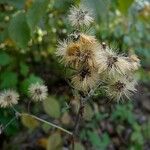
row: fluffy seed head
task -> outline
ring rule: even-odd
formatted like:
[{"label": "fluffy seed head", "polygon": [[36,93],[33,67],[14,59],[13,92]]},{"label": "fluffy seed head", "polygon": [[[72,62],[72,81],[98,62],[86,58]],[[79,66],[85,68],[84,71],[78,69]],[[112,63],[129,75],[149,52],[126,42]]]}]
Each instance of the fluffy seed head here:
[{"label": "fluffy seed head", "polygon": [[138,57],[136,55],[132,55],[128,57],[127,60],[129,61],[130,65],[131,71],[135,71],[139,69],[140,65],[140,61]]},{"label": "fluffy seed head", "polygon": [[92,70],[88,68],[86,68],[86,67],[82,69],[78,74],[73,76],[72,79],[72,84],[74,85],[75,89],[77,89],[84,92],[88,92],[88,91],[96,86],[99,80],[99,75],[96,70]]},{"label": "fluffy seed head", "polygon": [[113,75],[114,76],[118,74],[124,74],[122,75],[127,74],[125,73],[131,69],[130,65],[131,66],[129,61],[126,60],[126,57],[117,55],[114,51],[111,50],[113,49],[107,48],[106,51],[104,51],[100,52],[97,58],[97,59],[99,66],[99,73],[105,72],[109,74],[109,75]]},{"label": "fluffy seed head", "polygon": [[48,92],[47,86],[44,85],[39,83],[34,83],[36,84],[31,84],[29,87],[29,95],[32,99],[32,100],[36,102],[39,101],[45,100],[47,98]]},{"label": "fluffy seed head", "polygon": [[90,67],[95,67],[96,63],[96,59],[95,58],[96,52],[98,49],[99,44],[98,44],[96,40],[93,36],[89,36],[87,35],[81,34],[79,39],[75,42],[72,41],[68,42],[65,41],[60,43],[56,52],[57,57],[58,56],[61,56],[62,59],[61,59],[65,64],[77,69],[78,68],[82,67],[84,65],[88,65]]},{"label": "fluffy seed head", "polygon": [[85,26],[83,25],[88,26],[94,21],[92,17],[91,13],[88,9],[81,7],[75,7],[73,6],[70,10],[70,15],[69,13],[68,18],[70,22],[72,25],[73,26],[78,27],[83,26]]},{"label": "fluffy seed head", "polygon": [[0,93],[0,107],[4,108],[8,107],[12,107],[10,106],[17,104],[19,99],[19,94],[13,90],[6,90]]},{"label": "fluffy seed head", "polygon": [[108,81],[108,85],[105,88],[106,92],[111,99],[113,99],[118,100],[116,101],[123,100],[124,98],[128,98],[129,99],[131,95],[135,92],[136,92],[135,85],[137,84],[136,80],[129,80],[125,77],[119,77],[117,78],[113,78]]}]

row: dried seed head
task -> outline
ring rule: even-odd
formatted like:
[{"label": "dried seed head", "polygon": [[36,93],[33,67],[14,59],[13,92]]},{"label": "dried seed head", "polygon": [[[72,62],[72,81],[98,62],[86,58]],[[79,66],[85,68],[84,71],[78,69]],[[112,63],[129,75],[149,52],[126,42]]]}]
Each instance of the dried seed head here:
[{"label": "dried seed head", "polygon": [[70,10],[70,15],[69,13],[68,18],[70,22],[72,25],[73,26],[78,27],[82,26],[86,25],[84,26],[88,26],[93,22],[93,18],[90,16],[92,16],[90,11],[88,9],[79,7],[72,7]]},{"label": "dried seed head", "polygon": [[126,86],[125,83],[122,82],[118,80],[113,86],[115,90],[121,92],[125,87]]},{"label": "dried seed head", "polygon": [[19,94],[13,90],[6,90],[0,93],[0,106],[4,108],[8,107],[12,107],[10,106],[17,104],[19,99]]},{"label": "dried seed head", "polygon": [[128,57],[127,60],[129,61],[130,65],[131,71],[135,71],[139,69],[140,65],[140,61],[138,57],[136,56],[138,55],[132,55]]},{"label": "dried seed head", "polygon": [[106,92],[111,99],[116,99],[118,101],[122,99],[123,100],[124,98],[128,98],[129,99],[131,95],[135,92],[136,92],[135,85],[138,83],[134,80],[131,80],[133,81],[126,79],[128,78],[122,77],[116,77],[118,78],[113,78],[108,80],[108,85],[105,87],[106,91]]},{"label": "dried seed head", "polygon": [[76,69],[78,69],[82,67],[83,65],[87,66],[86,65],[91,67],[95,67],[96,63],[96,59],[95,58],[96,52],[98,49],[99,44],[97,43],[95,38],[94,37],[82,34],[80,34],[80,38],[75,42],[69,41],[71,42],[61,42],[58,47],[56,54],[57,56],[61,56],[62,59],[61,59],[65,64],[70,66]]},{"label": "dried seed head", "polygon": [[67,37],[71,40],[69,41],[77,42],[78,41],[80,37],[80,33],[76,31],[72,33]]},{"label": "dried seed head", "polygon": [[107,64],[108,68],[112,68],[114,64],[118,61],[118,57],[116,56],[108,56],[107,60]]},{"label": "dried seed head", "polygon": [[72,43],[68,45],[67,50],[67,55],[70,56],[79,56],[80,54],[80,45],[77,43]]},{"label": "dried seed head", "polygon": [[131,69],[129,61],[127,61],[126,57],[118,55],[110,49],[107,48],[106,51],[101,51],[97,57],[97,61],[99,65],[99,73],[105,72],[110,75],[112,76],[112,75],[114,76],[120,74],[124,75]]},{"label": "dried seed head", "polygon": [[44,85],[39,83],[34,83],[36,84],[31,84],[29,88],[29,95],[32,99],[32,100],[36,102],[39,101],[45,100],[47,98],[48,94],[47,92],[48,92],[47,86]]},{"label": "dried seed head", "polygon": [[97,44],[97,41],[95,37],[93,36],[87,35],[82,33],[80,34],[79,43],[87,45],[92,44]]},{"label": "dried seed head", "polygon": [[82,69],[78,74],[73,76],[72,79],[72,84],[74,85],[75,89],[78,89],[80,91],[87,92],[93,88],[97,85],[99,79],[99,75],[96,70],[92,70],[88,68],[86,68],[86,67]]}]

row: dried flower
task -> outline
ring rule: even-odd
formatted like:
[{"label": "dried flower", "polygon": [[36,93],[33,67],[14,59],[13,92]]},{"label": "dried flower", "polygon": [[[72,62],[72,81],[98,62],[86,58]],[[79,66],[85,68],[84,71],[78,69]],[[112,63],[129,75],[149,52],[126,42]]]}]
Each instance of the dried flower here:
[{"label": "dried flower", "polygon": [[93,18],[91,17],[91,13],[87,10],[83,8],[79,7],[71,7],[70,13],[68,17],[70,22],[76,29],[73,33],[68,36],[68,39],[63,41],[64,42],[59,42],[58,49],[57,47],[56,55],[60,57],[61,61],[67,66],[75,70],[74,74],[71,79],[71,82],[76,90],[79,90],[79,93],[84,95],[88,94],[89,91],[93,91],[93,87],[95,90],[99,85],[99,83],[103,83],[100,85],[106,85],[105,88],[107,93],[110,98],[119,100],[125,98],[125,97],[129,98],[132,93],[136,91],[135,87],[136,83],[134,79],[134,71],[138,69],[140,65],[139,59],[134,55],[128,57],[120,55],[113,51],[113,49],[108,47],[105,42],[99,43],[94,36],[90,36],[85,34],[86,33],[81,33],[83,27],[88,26],[93,22]]},{"label": "dried flower", "polygon": [[80,34],[80,38],[78,38],[79,43],[86,44],[84,45],[89,44],[97,44],[97,41],[95,37],[93,36],[81,33]]},{"label": "dried flower", "polygon": [[17,104],[19,99],[19,94],[13,90],[6,90],[0,93],[0,105],[2,108],[11,107],[13,105]]},{"label": "dried flower", "polygon": [[125,73],[131,69],[129,61],[126,60],[126,57],[119,55],[118,55],[113,51],[111,50],[113,49],[107,48],[106,51],[102,51],[98,56],[97,58],[98,60],[97,59],[99,66],[99,73],[101,73],[105,71],[107,73],[109,73],[109,75],[113,75],[114,76],[118,74],[127,74]]},{"label": "dried flower", "polygon": [[84,67],[78,74],[73,76],[72,79],[72,84],[74,85],[75,89],[86,92],[88,92],[88,91],[96,86],[99,80],[99,75],[95,69],[93,70],[92,68],[92,70],[88,68]]},{"label": "dried flower", "polygon": [[124,100],[122,99],[127,98],[129,99],[131,95],[135,92],[136,92],[135,85],[137,84],[136,80],[128,80],[128,78],[124,77],[116,77],[118,78],[113,78],[108,80],[108,85],[106,86],[105,87],[106,92],[111,99],[116,99],[118,102],[120,99]]},{"label": "dried flower", "polygon": [[57,51],[55,52],[56,56],[62,57],[62,60],[66,58],[64,57],[67,56],[67,48],[70,42],[69,40],[63,40],[65,41],[60,41],[58,42]]},{"label": "dried flower", "polygon": [[57,56],[61,56],[62,58],[61,60],[67,65],[69,65],[75,68],[81,68],[84,64],[85,66],[88,65],[90,67],[95,67],[97,63],[96,62],[96,52],[98,51],[99,45],[96,40],[93,36],[89,36],[87,35],[81,34],[79,39],[75,42],[71,41],[68,41],[60,42],[57,50],[56,53]]},{"label": "dried flower", "polygon": [[33,101],[37,101],[35,102],[45,100],[47,98],[48,92],[47,86],[44,85],[39,83],[34,83],[36,84],[31,84],[29,87],[29,94]]},{"label": "dried flower", "polygon": [[89,26],[93,21],[92,15],[90,11],[88,9],[81,7],[75,7],[73,6],[70,10],[70,14],[68,16],[69,20],[72,25],[72,26],[79,27],[85,25],[85,26]]},{"label": "dried flower", "polygon": [[131,71],[135,71],[139,69],[140,65],[140,61],[138,57],[136,55],[132,55],[128,57],[127,60],[129,61],[130,65]]}]

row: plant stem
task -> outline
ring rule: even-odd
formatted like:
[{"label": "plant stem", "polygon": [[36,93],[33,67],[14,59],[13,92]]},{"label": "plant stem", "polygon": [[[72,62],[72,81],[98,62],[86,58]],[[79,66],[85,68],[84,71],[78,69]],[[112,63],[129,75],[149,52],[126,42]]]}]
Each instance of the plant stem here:
[{"label": "plant stem", "polygon": [[82,99],[80,99],[80,104],[77,116],[76,117],[74,128],[74,130],[73,134],[76,135],[78,131],[80,121],[83,114],[83,110],[84,106],[82,102]]},{"label": "plant stem", "polygon": [[35,119],[47,124],[60,130],[69,134],[69,135],[73,135],[71,134],[73,133],[59,126],[47,121],[36,116],[31,114],[25,113],[21,113],[22,116],[29,116],[33,118],[35,118]]}]

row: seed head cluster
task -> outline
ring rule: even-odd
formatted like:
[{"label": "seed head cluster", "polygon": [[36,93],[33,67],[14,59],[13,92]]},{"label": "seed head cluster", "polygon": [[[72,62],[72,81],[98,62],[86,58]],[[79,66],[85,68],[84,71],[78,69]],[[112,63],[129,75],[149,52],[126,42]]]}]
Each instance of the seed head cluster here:
[{"label": "seed head cluster", "polygon": [[9,107],[10,107],[17,104],[19,99],[19,95],[16,91],[12,90],[5,90],[1,92],[0,95],[0,107],[4,108]]},{"label": "seed head cluster", "polygon": [[100,43],[95,37],[82,32],[80,26],[88,27],[94,20],[88,11],[80,8],[82,7],[72,7],[69,16],[69,20],[72,26],[76,28],[76,32],[69,35],[67,39],[59,42],[56,54],[60,59],[63,64],[67,67],[73,68],[76,72],[72,75],[71,79],[72,85],[73,83],[74,88],[85,93],[87,93],[94,88],[100,83],[104,83],[104,89],[109,97],[112,99],[116,99],[117,101],[121,99],[128,98],[136,91],[135,87],[137,83],[134,76],[136,71],[140,66],[140,61],[136,55],[125,56],[122,54],[117,54],[116,50],[106,45],[104,42]]},{"label": "seed head cluster", "polygon": [[[47,86],[43,85],[45,84],[36,83],[35,84],[31,84],[29,87],[29,88],[28,92],[31,99],[32,100],[35,102],[42,101],[46,99],[48,95],[48,91]],[[19,96],[19,95],[16,91],[8,89],[8,90],[1,91],[0,94],[0,107],[3,108],[12,107],[14,105],[18,104]]]}]

